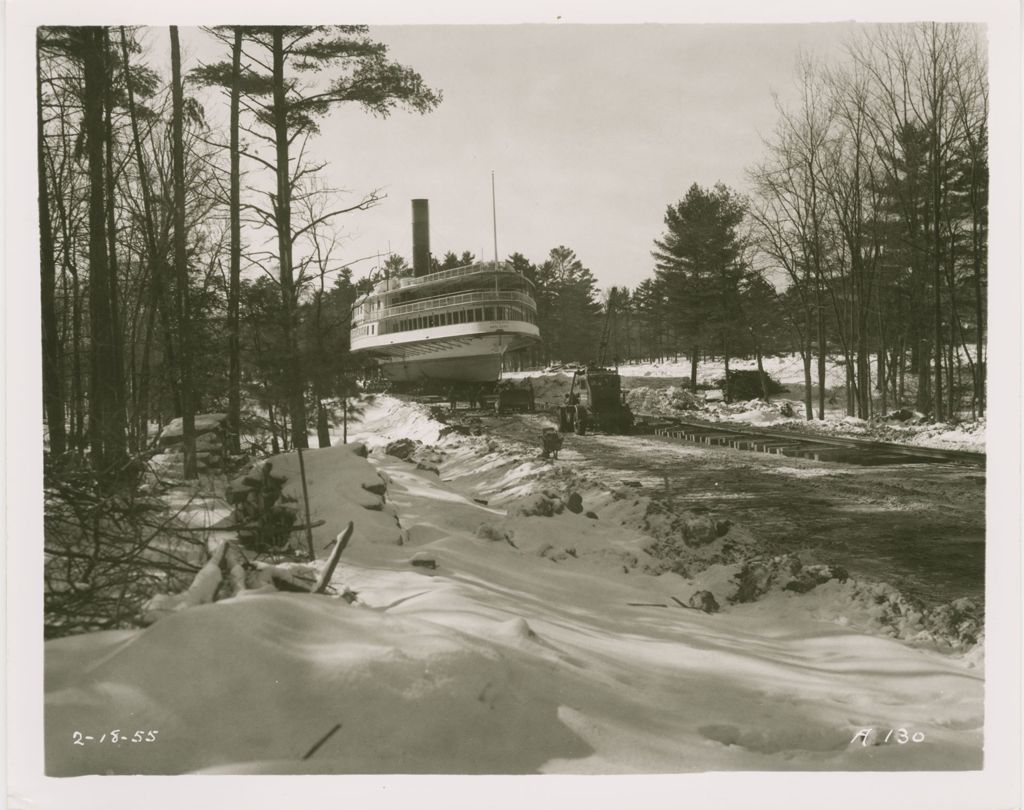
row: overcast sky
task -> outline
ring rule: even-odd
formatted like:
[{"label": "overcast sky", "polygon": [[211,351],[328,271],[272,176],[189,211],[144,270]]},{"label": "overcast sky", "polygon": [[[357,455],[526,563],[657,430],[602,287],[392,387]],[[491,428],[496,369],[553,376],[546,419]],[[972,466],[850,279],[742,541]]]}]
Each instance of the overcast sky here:
[{"label": "overcast sky", "polygon": [[[355,108],[339,110],[325,120],[312,148],[317,158],[328,161],[328,184],[360,194],[379,188],[388,196],[374,209],[340,217],[346,260],[391,250],[411,259],[411,198],[429,198],[432,253],[468,250],[483,258],[492,258],[491,171],[496,173],[499,256],[518,251],[539,263],[558,244],[571,247],[604,287],[614,284],[633,286],[652,273],[651,242],[660,235],[666,206],[679,200],[694,181],[706,186],[719,181],[745,191],[745,169],[761,154],[761,139],[774,126],[773,90],[785,97],[792,91],[794,63],[801,49],[827,59],[840,58],[843,41],[856,26],[843,24],[767,25],[553,25],[372,27],[371,36],[387,44],[392,58],[419,71],[428,85],[443,92],[442,105],[425,116],[397,110],[389,119],[376,119]],[[196,29],[182,31],[187,70],[201,60],[218,59],[218,48]],[[162,51],[166,31],[151,28],[148,38]],[[355,265],[357,278],[374,267],[373,261]]]}]

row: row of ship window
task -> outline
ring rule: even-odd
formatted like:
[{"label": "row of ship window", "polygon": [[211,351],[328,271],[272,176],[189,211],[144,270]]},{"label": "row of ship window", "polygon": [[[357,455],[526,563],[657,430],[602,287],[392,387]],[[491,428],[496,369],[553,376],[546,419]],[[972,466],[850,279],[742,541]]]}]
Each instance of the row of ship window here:
[{"label": "row of ship window", "polygon": [[383,334],[474,322],[501,320],[510,320],[536,323],[536,316],[533,311],[525,307],[503,305],[501,306],[481,307],[443,312],[400,319],[383,321],[380,325],[379,333]]}]

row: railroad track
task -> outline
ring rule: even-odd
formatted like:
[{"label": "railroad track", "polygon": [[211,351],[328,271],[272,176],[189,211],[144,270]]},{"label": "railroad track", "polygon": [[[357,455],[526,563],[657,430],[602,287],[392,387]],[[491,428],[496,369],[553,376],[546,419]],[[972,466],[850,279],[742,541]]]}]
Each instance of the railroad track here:
[{"label": "railroad track", "polygon": [[874,466],[913,463],[952,463],[985,467],[985,453],[917,447],[862,439],[819,435],[791,430],[783,431],[744,426],[726,427],[718,423],[681,419],[650,414],[637,414],[638,419],[645,421],[654,435],[689,442],[829,462]]}]

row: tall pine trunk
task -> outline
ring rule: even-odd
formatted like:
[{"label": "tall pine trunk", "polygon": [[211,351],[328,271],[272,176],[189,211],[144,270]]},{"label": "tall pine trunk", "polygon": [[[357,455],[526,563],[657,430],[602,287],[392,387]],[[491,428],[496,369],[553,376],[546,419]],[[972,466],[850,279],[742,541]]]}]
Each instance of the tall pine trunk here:
[{"label": "tall pine trunk", "polygon": [[71,447],[80,455],[85,449],[88,442],[85,425],[86,415],[85,389],[82,364],[83,348],[82,325],[82,287],[78,274],[76,265],[72,262],[68,267],[72,280],[72,390]]},{"label": "tall pine trunk", "polygon": [[984,238],[980,221],[982,216],[976,194],[973,189],[977,184],[972,175],[972,248],[973,280],[975,302],[976,340],[974,374],[974,397],[977,403],[978,415],[984,415],[986,408],[986,386],[984,354],[984,330],[986,307],[982,277],[983,273],[982,250]]},{"label": "tall pine trunk", "polygon": [[812,345],[810,339],[808,339],[803,351],[801,352],[803,364],[805,393],[804,391],[805,418],[808,422],[814,419],[813,405],[813,388],[812,365]]},{"label": "tall pine trunk", "polygon": [[770,396],[768,388],[767,380],[763,364],[763,357],[759,342],[754,335],[754,349],[758,374],[763,398],[766,402],[770,401]]},{"label": "tall pine trunk", "polygon": [[41,311],[43,378],[43,391],[51,457],[65,454],[67,443],[61,373],[61,346],[58,335],[55,301],[56,267],[49,203],[49,194],[45,164],[45,145],[43,121],[43,97],[41,75],[41,64],[37,41],[37,159],[41,286]]},{"label": "tall pine trunk", "polygon": [[272,35],[273,109],[275,135],[277,188],[276,209],[280,271],[280,284],[283,307],[283,328],[287,359],[286,380],[286,392],[293,447],[308,448],[303,377],[298,346],[296,317],[297,303],[293,275],[290,207],[291,199],[291,186],[289,156],[289,130],[287,118],[288,109],[284,73],[284,57],[283,32],[275,28]]},{"label": "tall pine trunk", "polygon": [[229,355],[228,394],[228,440],[230,452],[240,453],[240,429],[241,407],[240,382],[240,335],[239,312],[241,255],[240,188],[239,120],[242,32],[240,27],[235,27],[232,54],[232,83],[230,101],[230,275],[228,295],[228,333]]},{"label": "tall pine trunk", "polygon": [[817,367],[818,387],[818,420],[824,420],[825,416],[826,360],[826,343],[824,315],[819,286],[817,297],[817,325],[818,347]]},{"label": "tall pine trunk", "polygon": [[197,478],[194,411],[194,396],[191,365],[191,330],[186,249],[183,125],[183,99],[178,30],[177,26],[170,26],[172,81],[172,143],[173,165],[174,231],[174,260],[176,272],[176,308],[179,342],[178,350],[184,450],[184,478],[191,479]]},{"label": "tall pine trunk", "polygon": [[943,358],[942,312],[941,299],[941,270],[938,240],[940,238],[937,225],[938,221],[936,210],[936,229],[935,236],[936,242],[933,253],[933,274],[934,296],[933,310],[934,318],[934,400],[934,415],[937,421],[942,421],[944,408],[943,399],[943,376],[942,372]]},{"label": "tall pine trunk", "polygon": [[314,395],[316,400],[317,410],[317,423],[318,445],[321,448],[331,447],[330,428],[327,410],[324,405],[319,391],[316,391]]},{"label": "tall pine trunk", "polygon": [[89,281],[90,371],[89,402],[89,436],[90,456],[94,469],[101,474],[110,472],[122,461],[125,451],[123,412],[119,421],[117,389],[120,383],[113,329],[106,233],[104,144],[105,134],[103,111],[107,73],[104,63],[105,36],[102,27],[88,27],[82,32],[83,40],[84,129],[87,147],[88,174]]},{"label": "tall pine trunk", "polygon": [[868,419],[871,415],[871,397],[869,335],[869,321],[868,302],[864,293],[858,299],[857,324],[857,369],[858,417]]},{"label": "tall pine trunk", "polygon": [[730,370],[730,358],[728,342],[724,334],[722,336],[722,346],[724,358],[725,393],[724,399],[727,403],[731,401],[730,392],[730,382],[729,378]]},{"label": "tall pine trunk", "polygon": [[116,193],[116,166],[114,152],[114,136],[112,120],[114,102],[113,98],[114,92],[113,55],[108,30],[103,28],[103,56],[106,73],[104,100],[105,153],[106,157],[105,184],[110,301],[111,327],[114,360],[117,370],[115,394],[116,398],[115,406],[122,415],[122,421],[126,416],[126,403],[122,320],[120,309],[119,270],[117,258]]}]

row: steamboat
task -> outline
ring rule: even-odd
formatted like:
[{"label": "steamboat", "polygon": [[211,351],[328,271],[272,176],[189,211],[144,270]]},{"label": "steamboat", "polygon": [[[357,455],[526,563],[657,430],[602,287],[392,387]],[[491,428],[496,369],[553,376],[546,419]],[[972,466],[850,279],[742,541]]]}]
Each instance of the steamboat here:
[{"label": "steamboat", "polygon": [[392,381],[406,383],[453,382],[487,383],[499,379],[506,354],[522,350],[539,341],[533,283],[505,261],[481,262],[431,273],[428,200],[412,200],[413,252],[413,276],[385,279],[377,284],[355,312],[351,332],[351,350],[374,357],[383,376]]}]

